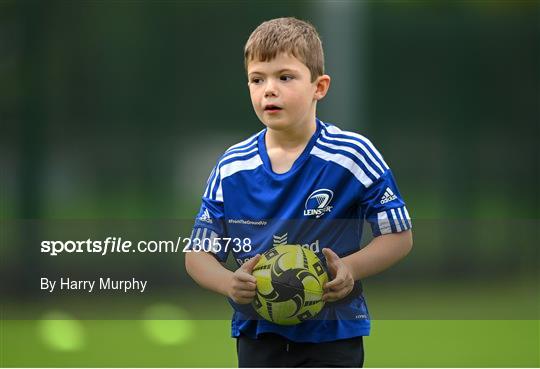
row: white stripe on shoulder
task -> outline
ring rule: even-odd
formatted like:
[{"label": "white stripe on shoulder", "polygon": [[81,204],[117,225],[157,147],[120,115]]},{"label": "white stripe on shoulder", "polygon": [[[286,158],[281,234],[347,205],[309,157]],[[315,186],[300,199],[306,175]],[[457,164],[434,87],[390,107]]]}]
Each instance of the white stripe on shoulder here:
[{"label": "white stripe on shoulder", "polygon": [[[329,133],[334,134],[339,134],[355,138],[361,141],[361,142],[353,140],[350,142],[360,146],[365,151],[368,156],[383,172],[389,168],[382,156],[379,152],[373,145],[370,140],[363,136],[359,134],[352,132],[348,131],[344,131],[339,128],[335,126],[327,126],[326,129]],[[375,159],[371,153],[366,147],[366,145],[368,146],[382,163],[384,167],[384,169],[380,166],[379,162]],[[336,138],[343,141],[347,139],[341,138]],[[348,140],[344,142],[349,142]]]},{"label": "white stripe on shoulder", "polygon": [[223,166],[223,162],[234,158],[239,158],[244,156],[248,156],[248,155],[253,153],[257,151],[258,149],[259,148],[255,147],[250,150],[245,152],[243,152],[231,153],[231,154],[225,157],[224,157],[220,160],[219,165],[221,167]]},{"label": "white stripe on shoulder", "polygon": [[263,164],[263,163],[259,155],[257,155],[245,160],[239,160],[228,163],[224,165],[220,168],[220,175],[221,179],[218,187],[216,193],[216,201],[223,201],[223,197],[222,184],[223,179],[241,171],[250,170],[255,169]]},{"label": "white stripe on shoulder", "polygon": [[229,149],[225,152],[220,160],[223,160],[229,157],[229,155],[234,154],[232,153],[244,152],[253,148],[254,147],[256,147],[258,143],[258,139],[256,137],[253,141],[244,147],[240,147],[232,149]]},{"label": "white stripe on shoulder", "polygon": [[[341,150],[349,152],[360,160],[373,176],[377,179],[382,175],[376,171],[365,159],[363,155],[356,150],[348,146],[342,145],[338,145],[318,140],[318,144],[337,150]],[[323,130],[323,137],[328,138],[326,137]],[[379,164],[376,161],[375,164]],[[381,172],[383,172],[382,170],[381,168]],[[338,141],[332,141],[337,142]]]},{"label": "white stripe on shoulder", "polygon": [[206,182],[207,184],[208,186],[208,184],[210,181],[210,180],[214,174],[216,169],[216,167],[214,167],[211,172]]},{"label": "white stripe on shoulder", "polygon": [[[326,136],[324,129],[321,134],[325,139],[342,142],[350,143],[357,147],[360,154],[365,160],[366,156],[371,164],[370,167],[376,166],[382,175],[385,170],[380,164],[373,156],[363,143],[352,139],[332,137]],[[377,175],[377,179],[378,177],[380,175]]]},{"label": "white stripe on shoulder", "polygon": [[[207,192],[208,192],[207,196],[208,198],[212,198],[213,189],[214,189],[218,180],[220,181],[219,176],[220,176],[219,167],[219,162],[218,165],[216,167],[216,172],[214,178],[212,182],[208,187]],[[206,196],[206,191],[205,194]]]},{"label": "white stripe on shoulder", "polygon": [[310,154],[318,157],[326,161],[331,161],[345,168],[351,172],[367,189],[373,182],[357,164],[351,159],[343,155],[339,154],[330,153],[322,150],[316,146],[314,146]]},{"label": "white stripe on shoulder", "polygon": [[228,163],[220,167],[221,180],[236,173],[240,171],[246,170],[250,170],[254,169],[263,164],[263,163],[259,155],[257,155],[245,160],[239,160]]},{"label": "white stripe on shoulder", "polygon": [[255,138],[259,136],[265,129],[262,130],[246,139],[238,143],[233,145],[226,150],[225,153],[238,148],[241,146],[248,144],[252,140],[255,139],[255,143],[257,141]]},{"label": "white stripe on shoulder", "polygon": [[[212,179],[213,176],[214,176],[215,172],[216,174],[217,164],[213,169],[207,181],[207,185],[205,189],[204,194],[205,197],[209,197],[210,195],[209,191],[210,191],[211,188],[213,183],[215,183],[216,177],[218,176],[216,176]],[[210,183],[210,182],[211,178],[212,180],[212,183]]]},{"label": "white stripe on shoulder", "polygon": [[[221,169],[223,166],[223,162],[230,159],[239,158],[238,160],[240,160],[245,156],[249,155],[257,151],[258,149],[259,148],[255,147],[248,152],[233,153],[226,157],[222,158],[218,164],[218,175],[215,176],[210,186],[209,186],[207,191],[205,191],[205,195],[208,191],[208,193],[207,197],[212,198],[212,193],[214,192],[214,188],[215,188],[218,181],[221,182],[223,173],[222,173]],[[231,164],[229,163],[224,166]],[[236,159],[235,161],[232,162],[236,162]]]}]

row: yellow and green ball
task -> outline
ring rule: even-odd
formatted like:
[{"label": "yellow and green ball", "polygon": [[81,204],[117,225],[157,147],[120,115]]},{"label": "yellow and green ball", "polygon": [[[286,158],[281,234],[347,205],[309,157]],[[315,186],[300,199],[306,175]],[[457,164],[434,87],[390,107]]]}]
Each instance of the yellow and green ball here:
[{"label": "yellow and green ball", "polygon": [[253,306],[260,316],[269,321],[282,325],[293,325],[312,318],[318,314],[325,304],[322,300],[323,286],[328,280],[328,276],[324,266],[314,252],[299,245],[277,245],[263,254],[253,270],[253,275],[257,280],[257,292],[253,302]]}]

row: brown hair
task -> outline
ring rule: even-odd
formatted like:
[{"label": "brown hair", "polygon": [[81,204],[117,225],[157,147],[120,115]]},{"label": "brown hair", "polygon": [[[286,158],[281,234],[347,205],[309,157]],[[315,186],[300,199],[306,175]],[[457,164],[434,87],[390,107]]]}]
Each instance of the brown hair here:
[{"label": "brown hair", "polygon": [[307,22],[291,17],[279,18],[266,21],[259,25],[252,33],[246,43],[244,50],[244,62],[246,70],[249,62],[253,60],[269,61],[275,58],[277,54],[282,52],[290,54],[297,58],[305,64],[310,71],[312,83],[319,76],[324,75],[324,55],[321,40],[314,26]]}]

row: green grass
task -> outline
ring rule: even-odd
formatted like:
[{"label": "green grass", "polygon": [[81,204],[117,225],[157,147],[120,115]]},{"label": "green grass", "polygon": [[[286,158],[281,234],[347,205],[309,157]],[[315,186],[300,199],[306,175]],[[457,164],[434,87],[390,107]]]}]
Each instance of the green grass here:
[{"label": "green grass", "polygon": [[365,340],[366,360],[365,367],[538,367],[540,363],[539,321],[499,320],[489,320],[485,321],[471,320],[445,321],[433,320],[411,321],[373,321],[372,336]]},{"label": "green grass", "polygon": [[[229,337],[230,322],[221,320],[205,321],[191,321],[191,338],[175,343],[160,342],[149,334],[144,321],[80,321],[79,330],[76,335],[81,342],[79,346],[64,346],[56,344],[44,335],[43,321],[3,321],[1,329],[1,367],[149,367],[236,367],[235,341]],[[539,350],[540,345],[539,338],[540,321],[500,320],[479,321],[475,320],[442,321],[438,320],[386,320],[373,322],[373,335],[365,339],[366,367],[538,367],[540,363]]]},{"label": "green grass", "polygon": [[230,321],[193,321],[194,330],[192,339],[179,344],[164,345],[152,339],[145,327],[145,321],[81,321],[81,326],[83,345],[82,349],[62,351],[55,347],[43,337],[40,321],[6,321],[2,322],[2,367],[31,367],[35,366],[54,367],[172,367],[185,366],[194,367],[231,366],[235,365],[234,341],[229,338]]},{"label": "green grass", "polygon": [[[162,295],[149,295],[141,298],[115,299],[100,297],[71,299],[59,297],[52,302],[31,303],[20,301],[2,302],[2,317],[14,317],[17,311],[21,317],[39,317],[46,320],[2,320],[0,326],[0,366],[8,367],[236,367],[235,341],[230,336],[230,321],[224,319],[230,315],[231,309],[222,297],[197,289],[198,293],[185,291],[183,295],[170,291]],[[516,278],[512,281],[469,281],[465,284],[436,282],[401,286],[374,281],[367,285],[366,294],[372,317],[372,336],[365,338],[366,367],[540,367],[540,321],[538,317],[538,284],[535,278]],[[111,317],[128,318],[134,320],[73,320],[77,317]],[[151,321],[147,319],[192,319]]]}]

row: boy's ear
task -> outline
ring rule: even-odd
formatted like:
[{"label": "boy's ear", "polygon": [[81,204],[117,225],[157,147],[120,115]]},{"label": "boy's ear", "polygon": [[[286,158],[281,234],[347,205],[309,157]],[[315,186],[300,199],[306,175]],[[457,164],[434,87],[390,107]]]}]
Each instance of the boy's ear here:
[{"label": "boy's ear", "polygon": [[322,75],[317,78],[315,82],[316,88],[315,94],[314,97],[316,100],[320,100],[325,97],[328,91],[330,85],[331,79],[329,75]]}]

